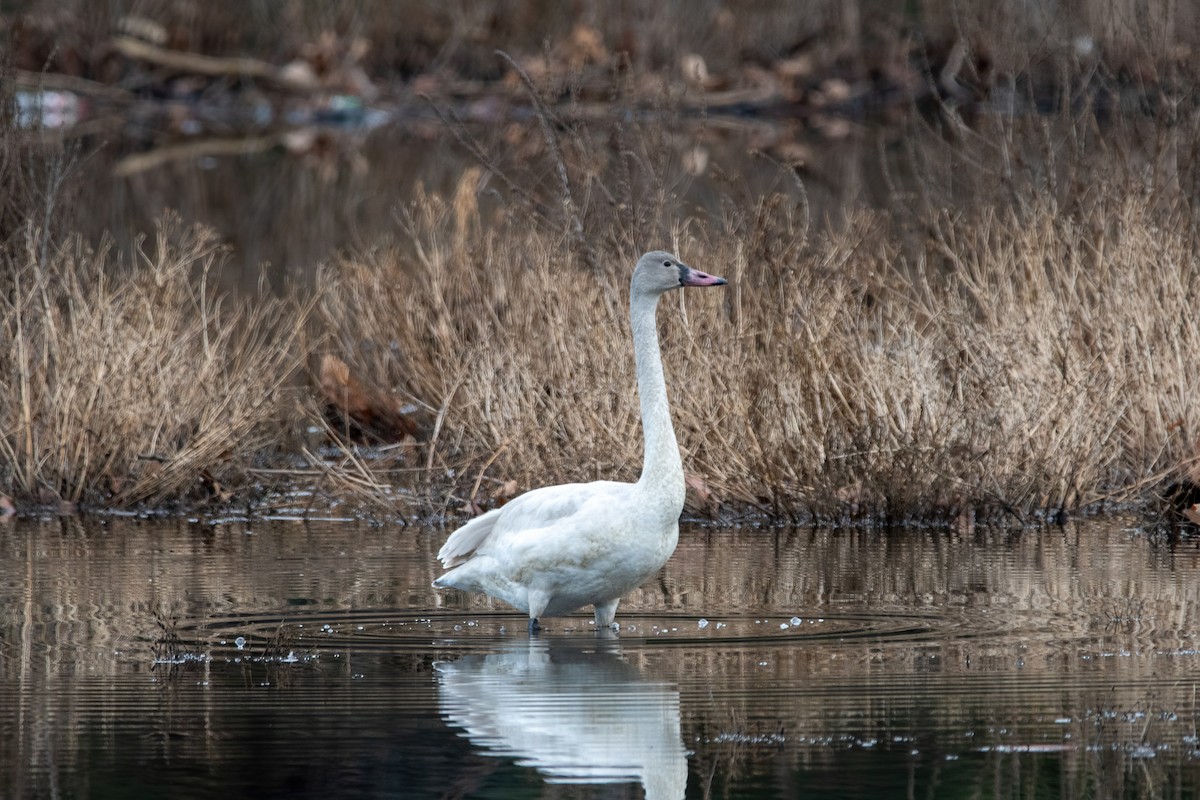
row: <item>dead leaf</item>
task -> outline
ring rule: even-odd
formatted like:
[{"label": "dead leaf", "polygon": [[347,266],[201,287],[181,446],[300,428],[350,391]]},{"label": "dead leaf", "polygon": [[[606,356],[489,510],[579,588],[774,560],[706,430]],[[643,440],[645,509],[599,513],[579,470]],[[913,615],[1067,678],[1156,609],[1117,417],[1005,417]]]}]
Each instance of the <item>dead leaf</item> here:
[{"label": "dead leaf", "polygon": [[709,161],[709,153],[708,149],[700,145],[685,150],[682,155],[682,162],[684,170],[687,174],[694,176],[702,175],[706,172]]},{"label": "dead leaf", "polygon": [[206,468],[200,472],[200,480],[205,489],[215,498],[222,503],[227,503],[233,498],[234,493],[218,482]]},{"label": "dead leaf", "polygon": [[695,85],[702,87],[707,83],[710,77],[705,60],[698,54],[693,53],[683,54],[680,60],[680,69],[685,79]]},{"label": "dead leaf", "polygon": [[367,384],[351,373],[349,365],[334,354],[322,354],[316,371],[318,387],[327,405],[327,412],[336,419],[350,423],[361,432],[380,440],[392,442],[403,440],[407,436],[416,437],[420,429],[414,413],[408,410],[404,399]]},{"label": "dead leaf", "polygon": [[772,64],[772,69],[779,77],[791,80],[806,78],[814,73],[816,64],[814,57],[810,54],[800,54],[795,56],[779,60]]},{"label": "dead leaf", "polygon": [[850,513],[855,514],[862,508],[868,508],[880,502],[882,498],[865,484],[860,481],[837,488],[835,492],[837,499],[848,506]]},{"label": "dead leaf", "polygon": [[599,64],[608,62],[609,54],[601,34],[597,29],[583,24],[577,24],[571,32],[568,38],[569,43],[562,54],[570,66],[577,69],[586,64]]},{"label": "dead leaf", "polygon": [[503,481],[492,493],[490,498],[505,501],[515,496],[518,491],[518,483],[514,480]]},{"label": "dead leaf", "polygon": [[719,510],[719,502],[704,479],[694,473],[685,473],[685,488],[691,492],[695,501],[693,505],[703,509],[711,517],[715,517]]},{"label": "dead leaf", "polygon": [[1189,459],[1186,476],[1189,481],[1194,485],[1200,484],[1200,458],[1195,458],[1200,455],[1200,439],[1197,439],[1192,446],[1192,452],[1193,458]]},{"label": "dead leaf", "polygon": [[1200,502],[1185,509],[1183,513],[1186,518],[1194,524],[1200,525]]}]

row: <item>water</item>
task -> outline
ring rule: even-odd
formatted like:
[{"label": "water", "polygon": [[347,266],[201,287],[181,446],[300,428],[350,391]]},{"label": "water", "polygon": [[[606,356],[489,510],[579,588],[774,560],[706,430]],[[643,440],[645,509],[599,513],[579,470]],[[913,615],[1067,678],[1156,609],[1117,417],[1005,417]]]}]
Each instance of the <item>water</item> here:
[{"label": "water", "polygon": [[1200,795],[1195,689],[1200,679],[1200,549],[1190,540],[1171,545],[1104,521],[1042,531],[972,533],[685,529],[675,556],[661,575],[621,605],[619,636],[597,635],[587,615],[548,620],[546,634],[530,642],[521,618],[478,598],[433,592],[434,554],[446,532],[342,522],[226,524],[65,518],[0,526],[0,797],[467,797],[476,798],[749,797],[1186,797]]}]

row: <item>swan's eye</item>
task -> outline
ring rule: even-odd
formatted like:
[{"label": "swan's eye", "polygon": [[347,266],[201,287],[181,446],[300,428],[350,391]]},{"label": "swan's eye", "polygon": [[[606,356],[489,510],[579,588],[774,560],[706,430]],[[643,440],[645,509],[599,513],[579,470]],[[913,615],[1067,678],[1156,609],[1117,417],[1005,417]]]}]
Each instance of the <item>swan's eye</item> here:
[{"label": "swan's eye", "polygon": [[671,267],[672,265],[673,264],[669,261],[664,261],[663,264],[666,267]]}]

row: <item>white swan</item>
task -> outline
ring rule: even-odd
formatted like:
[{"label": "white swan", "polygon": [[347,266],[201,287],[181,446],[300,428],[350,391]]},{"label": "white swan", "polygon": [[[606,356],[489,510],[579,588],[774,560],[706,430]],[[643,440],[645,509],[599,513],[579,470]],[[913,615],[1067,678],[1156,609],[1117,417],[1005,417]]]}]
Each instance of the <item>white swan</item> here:
[{"label": "white swan", "polygon": [[630,309],[644,440],[644,462],[641,477],[635,484],[607,481],[545,487],[529,491],[500,508],[481,515],[452,533],[437,555],[448,571],[433,582],[434,587],[483,592],[529,614],[529,632],[537,633],[541,616],[557,616],[593,604],[597,627],[612,626],[620,597],[640,585],[664,565],[676,547],[685,491],[684,474],[670,415],[655,320],[658,298],[668,290],[685,286],[725,285],[726,280],[690,268],[669,252],[655,251],[641,256],[632,275]]}]

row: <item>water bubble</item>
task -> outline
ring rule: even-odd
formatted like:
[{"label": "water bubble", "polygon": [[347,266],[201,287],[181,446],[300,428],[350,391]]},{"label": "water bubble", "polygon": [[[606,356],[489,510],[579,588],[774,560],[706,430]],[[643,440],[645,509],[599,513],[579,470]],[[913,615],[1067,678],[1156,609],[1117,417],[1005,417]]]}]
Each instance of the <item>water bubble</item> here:
[{"label": "water bubble", "polygon": [[791,626],[798,626],[802,624],[803,620],[797,616],[793,616],[790,621]]},{"label": "water bubble", "polygon": [[784,623],[780,623],[779,628],[782,629],[787,629],[789,626],[789,624],[785,622]]},{"label": "water bubble", "polygon": [[703,629],[708,628],[709,622],[706,618],[702,618],[698,620],[698,628]]},{"label": "water bubble", "polygon": [[246,642],[245,637],[239,636],[233,641],[237,649],[240,650],[244,649]]}]

